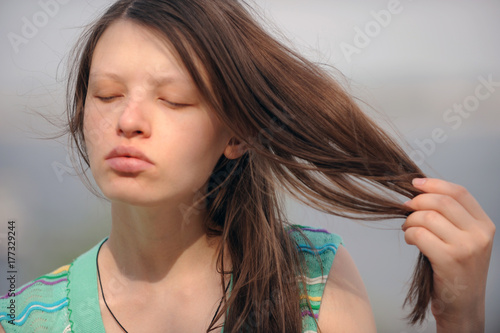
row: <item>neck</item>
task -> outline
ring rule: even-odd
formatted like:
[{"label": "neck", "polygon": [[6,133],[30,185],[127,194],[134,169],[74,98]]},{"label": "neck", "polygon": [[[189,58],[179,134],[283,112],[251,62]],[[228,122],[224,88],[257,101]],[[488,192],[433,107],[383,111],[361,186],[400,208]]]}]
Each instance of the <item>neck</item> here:
[{"label": "neck", "polygon": [[154,282],[170,278],[176,278],[181,277],[193,267],[204,267],[209,265],[215,269],[215,263],[217,251],[215,242],[207,238],[204,226],[204,221],[207,216],[206,211],[199,210],[192,213],[183,214],[177,205],[173,207],[164,206],[160,207],[139,207],[121,203],[112,202],[112,227],[107,246],[112,259],[123,276],[133,280],[138,280]]}]

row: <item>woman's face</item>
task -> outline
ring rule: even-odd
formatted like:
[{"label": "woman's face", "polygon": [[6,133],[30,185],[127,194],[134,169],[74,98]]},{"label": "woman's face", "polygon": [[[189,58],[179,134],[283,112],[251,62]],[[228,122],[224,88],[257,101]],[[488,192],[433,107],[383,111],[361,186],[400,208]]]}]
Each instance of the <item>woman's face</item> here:
[{"label": "woman's face", "polygon": [[109,200],[144,206],[153,206],[168,202],[192,202],[198,191],[203,189],[216,163],[223,153],[231,138],[230,132],[224,127],[202,101],[193,82],[178,60],[164,43],[149,30],[129,21],[121,20],[111,25],[99,40],[92,58],[89,83],[84,112],[84,133],[93,176],[104,194]]}]

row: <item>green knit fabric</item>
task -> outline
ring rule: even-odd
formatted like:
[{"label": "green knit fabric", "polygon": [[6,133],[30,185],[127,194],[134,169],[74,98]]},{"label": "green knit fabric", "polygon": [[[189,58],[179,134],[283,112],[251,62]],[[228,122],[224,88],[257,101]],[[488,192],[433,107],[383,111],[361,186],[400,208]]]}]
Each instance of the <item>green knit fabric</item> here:
[{"label": "green knit fabric", "polygon": [[[303,254],[307,266],[306,283],[306,288],[313,312],[310,312],[304,294],[301,303],[301,307],[303,319],[303,333],[310,333],[317,332],[317,326],[316,321],[318,318],[323,293],[329,272],[333,263],[334,258],[339,245],[343,244],[341,237],[335,234],[328,233],[326,230],[307,227],[299,225],[293,225],[290,234],[296,241],[299,249]],[[293,227],[300,228],[302,232],[312,243],[312,248],[298,231],[293,231]],[[300,287],[302,291],[302,283],[299,283]]]},{"label": "green knit fabric", "polygon": [[[56,333],[82,332],[105,333],[100,312],[97,285],[96,254],[99,247],[104,239],[90,250],[78,257],[72,264],[56,270],[57,274],[52,273],[41,277],[16,290],[16,297],[1,297],[0,302],[0,323],[7,333],[27,332]],[[16,307],[16,319],[11,325],[9,313],[1,312],[10,304],[10,299],[15,299]]]},{"label": "green knit fabric", "polygon": [[45,275],[15,290],[15,295],[9,295],[9,293],[0,299],[0,322],[2,326],[7,333],[35,332],[44,333],[55,333],[70,332],[67,308],[68,301],[66,291],[68,271],[66,266],[50,274]]},{"label": "green knit fabric", "polygon": [[68,289],[68,293],[69,305],[68,309],[69,313],[69,320],[71,324],[71,332],[77,333],[82,332],[103,333],[105,332],[100,311],[96,261],[98,251],[100,246],[106,240],[106,238],[90,250],[76,259],[72,264],[69,270]]},{"label": "green knit fabric", "polygon": [[[80,256],[69,266],[65,266],[49,274],[40,277],[17,289],[14,296],[8,294],[0,298],[0,324],[7,333],[33,332],[42,333],[67,333],[72,332],[79,333],[84,332],[105,333],[99,306],[96,264],[97,252],[104,239],[90,250]],[[342,242],[341,238],[337,235],[328,233],[324,230],[295,225],[290,229],[286,228],[291,237],[297,242],[298,248],[304,255],[308,270],[306,283],[306,287],[313,311],[309,313],[305,299],[301,300],[301,306],[303,318],[303,333],[316,333],[317,327],[313,318],[318,316],[325,283],[337,249]],[[312,249],[296,229],[300,228],[313,245]],[[9,307],[13,299],[15,303],[15,311],[10,311]],[[230,292],[232,288],[232,279],[230,287]]]}]

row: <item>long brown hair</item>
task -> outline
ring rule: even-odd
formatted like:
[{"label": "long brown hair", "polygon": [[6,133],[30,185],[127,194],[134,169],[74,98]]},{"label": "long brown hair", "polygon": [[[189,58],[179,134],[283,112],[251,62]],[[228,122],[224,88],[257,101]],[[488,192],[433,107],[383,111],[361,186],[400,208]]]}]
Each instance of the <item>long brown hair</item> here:
[{"label": "long brown hair", "polygon": [[[354,100],[328,73],[271,37],[256,21],[245,6],[236,0],[119,0],[85,31],[75,49],[75,59],[68,86],[68,131],[85,165],[89,167],[83,131],[84,106],[92,55],[99,38],[109,25],[119,19],[126,19],[148,28],[173,46],[206,102],[226,126],[232,129],[240,141],[247,145],[248,151],[236,161],[221,157],[211,175],[207,188],[201,199],[209,214],[206,226],[208,234],[223,236],[218,261],[224,293],[224,276],[232,272],[234,285],[229,298],[207,330],[212,331],[216,322],[228,310],[224,326],[225,332],[301,332],[302,320],[299,308],[300,292],[296,277],[306,274],[301,256],[284,228],[288,225],[282,212],[280,194],[282,189],[315,208],[334,215],[366,220],[406,217],[410,212],[402,205],[398,196],[411,198],[420,193],[410,184],[413,177],[424,177],[423,173],[396,143],[362,112]],[[432,271],[429,261],[420,254],[406,302],[413,303],[413,310],[409,316],[411,324],[423,320],[432,292]],[[229,248],[232,270],[227,272],[223,260],[225,247]]]}]

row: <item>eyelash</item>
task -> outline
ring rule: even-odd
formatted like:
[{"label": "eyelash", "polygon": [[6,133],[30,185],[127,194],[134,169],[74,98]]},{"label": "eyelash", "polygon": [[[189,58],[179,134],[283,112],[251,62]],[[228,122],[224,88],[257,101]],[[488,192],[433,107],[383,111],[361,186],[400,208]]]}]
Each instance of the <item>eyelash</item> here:
[{"label": "eyelash", "polygon": [[163,102],[169,105],[170,107],[174,108],[178,109],[176,108],[181,108],[189,106],[188,104],[177,103],[168,101],[164,99],[159,99]]},{"label": "eyelash", "polygon": [[114,99],[120,96],[114,96],[104,97],[96,96],[96,98],[97,98],[103,102],[110,102]]},{"label": "eyelash", "polygon": [[[181,108],[183,108],[189,106],[189,104],[185,104],[172,102],[169,101],[164,99],[159,99],[163,102],[171,107],[176,109]],[[96,98],[105,103],[107,103],[111,102],[116,98],[122,97],[120,96],[112,96],[106,97],[100,96],[96,96]]]}]

